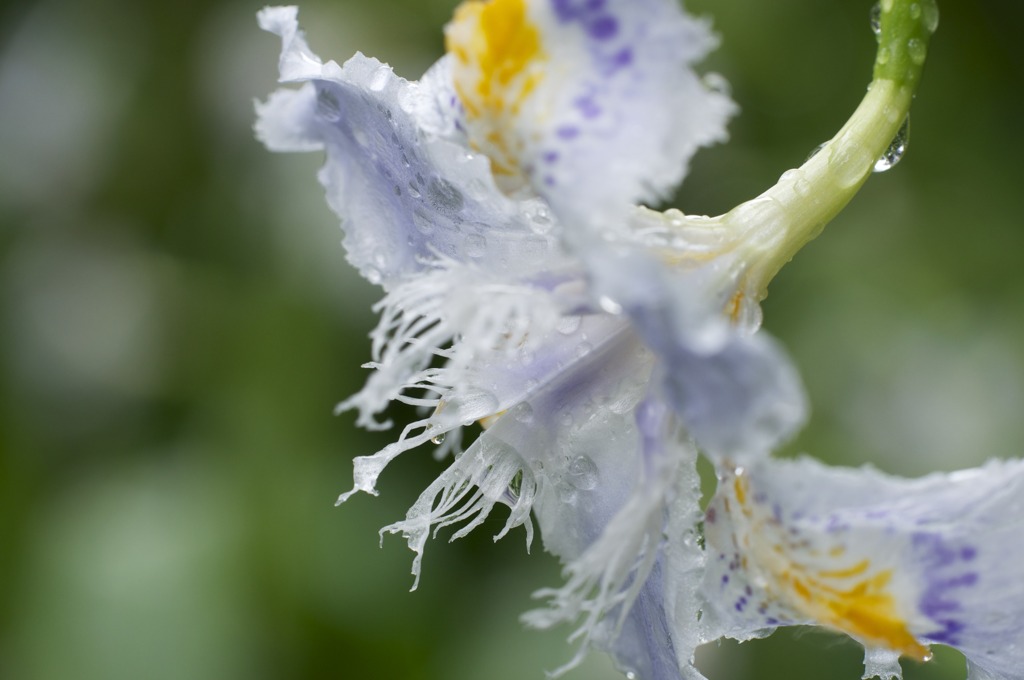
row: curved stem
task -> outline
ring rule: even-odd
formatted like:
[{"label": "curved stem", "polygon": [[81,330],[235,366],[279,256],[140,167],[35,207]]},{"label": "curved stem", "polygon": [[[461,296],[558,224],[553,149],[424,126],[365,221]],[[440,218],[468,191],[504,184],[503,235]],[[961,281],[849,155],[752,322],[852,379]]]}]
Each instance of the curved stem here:
[{"label": "curved stem", "polygon": [[867,94],[845,125],[799,168],[784,172],[778,183],[757,197],[716,218],[683,218],[687,227],[704,228],[713,225],[740,238],[735,248],[742,251],[745,268],[743,286],[749,295],[762,300],[768,283],[789,260],[847,205],[871,173],[876,162],[887,150],[907,117],[915,88],[920,80],[929,38],[937,25],[938,15],[935,0],[882,0],[877,9],[880,28],[873,78]]}]

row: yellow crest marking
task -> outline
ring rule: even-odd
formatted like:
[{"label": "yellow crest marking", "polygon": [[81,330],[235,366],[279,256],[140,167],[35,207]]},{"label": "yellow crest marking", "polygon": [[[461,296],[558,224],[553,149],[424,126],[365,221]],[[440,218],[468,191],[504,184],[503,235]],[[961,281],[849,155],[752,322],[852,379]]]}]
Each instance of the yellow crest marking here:
[{"label": "yellow crest marking", "polygon": [[466,112],[472,145],[491,159],[493,171],[499,175],[517,175],[523,142],[516,137],[516,118],[521,114],[523,105],[543,79],[543,63],[548,59],[542,47],[541,32],[528,15],[525,0],[471,0],[457,7],[453,20],[446,28],[446,50],[454,56],[453,77],[456,92]]},{"label": "yellow crest marking", "polygon": [[[806,541],[798,542],[790,538],[777,519],[750,504],[749,478],[738,473],[733,482],[733,494],[741,512],[731,514],[743,541],[752,539],[752,558],[766,578],[766,591],[770,597],[783,602],[801,615],[824,625],[851,635],[864,643],[883,646],[920,661],[930,658],[930,651],[909,632],[907,623],[900,615],[896,599],[891,590],[892,569],[872,571],[870,559],[864,558],[854,563],[832,569],[815,569],[800,559],[801,553],[821,557]],[[830,558],[840,558],[846,554],[846,547],[838,544],[824,552]]]}]

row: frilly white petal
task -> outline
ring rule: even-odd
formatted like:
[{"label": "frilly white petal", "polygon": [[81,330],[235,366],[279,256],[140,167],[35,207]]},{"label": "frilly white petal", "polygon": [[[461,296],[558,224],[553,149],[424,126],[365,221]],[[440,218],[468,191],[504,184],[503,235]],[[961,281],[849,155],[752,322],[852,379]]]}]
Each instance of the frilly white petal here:
[{"label": "frilly white petal", "polygon": [[257,121],[255,125],[256,136],[269,150],[280,152],[305,152],[322,150],[325,144],[309,124],[315,117],[316,100],[315,89],[311,84],[297,90],[277,90],[264,103],[256,102]]},{"label": "frilly white petal", "polygon": [[295,7],[267,8],[259,14],[260,25],[282,37],[281,81],[309,83],[297,92],[280,91],[258,108],[258,134],[271,148],[293,150],[327,149],[327,161],[319,176],[331,208],[342,218],[349,261],[368,279],[389,289],[406,276],[429,269],[441,259],[474,263],[489,270],[526,274],[547,268],[559,249],[544,215],[546,208],[538,199],[518,201],[508,198],[495,186],[487,159],[469,151],[457,130],[454,96],[444,62],[430,71],[423,83],[410,83],[396,76],[387,65],[358,54],[339,67],[334,61],[323,63],[309,49],[297,27]]}]

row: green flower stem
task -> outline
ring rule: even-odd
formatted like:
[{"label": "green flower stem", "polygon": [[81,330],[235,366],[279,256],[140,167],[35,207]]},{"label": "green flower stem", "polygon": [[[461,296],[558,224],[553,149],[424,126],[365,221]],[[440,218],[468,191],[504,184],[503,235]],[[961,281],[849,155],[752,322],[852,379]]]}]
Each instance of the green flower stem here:
[{"label": "green flower stem", "polygon": [[712,227],[735,238],[734,247],[741,255],[743,271],[741,289],[747,297],[759,300],[765,296],[768,283],[789,260],[847,205],[871,173],[877,160],[886,152],[907,117],[915,89],[920,79],[929,37],[937,25],[938,13],[934,0],[883,0],[880,4],[880,32],[873,79],[866,95],[856,110],[839,132],[800,167],[784,173],[778,183],[759,196],[716,218],[682,218],[690,228]]}]

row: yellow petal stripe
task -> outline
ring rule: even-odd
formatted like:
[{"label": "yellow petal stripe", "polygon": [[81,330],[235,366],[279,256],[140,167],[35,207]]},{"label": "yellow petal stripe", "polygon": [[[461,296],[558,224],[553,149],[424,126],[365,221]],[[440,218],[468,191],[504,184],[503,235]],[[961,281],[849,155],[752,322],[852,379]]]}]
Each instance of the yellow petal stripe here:
[{"label": "yellow petal stripe", "polygon": [[[846,549],[839,543],[828,547],[815,545],[820,537],[813,538],[786,529],[777,518],[752,502],[747,477],[741,473],[733,479],[732,494],[740,510],[731,516],[735,523],[737,545],[749,555],[744,564],[761,572],[768,596],[785,604],[800,614],[821,624],[849,634],[868,646],[883,646],[918,660],[930,658],[930,651],[915,639],[901,615],[891,588],[893,570],[873,568],[869,558],[856,559],[845,555]],[[836,566],[821,567],[829,562]]]},{"label": "yellow petal stripe", "polygon": [[516,118],[522,113],[523,105],[543,78],[543,65],[547,58],[543,51],[540,30],[529,18],[525,0],[493,0],[486,2],[471,0],[460,5],[446,31],[446,49],[454,56],[453,75],[456,92],[465,110],[471,144],[490,158],[495,175],[519,176],[523,140],[516,135]]}]

